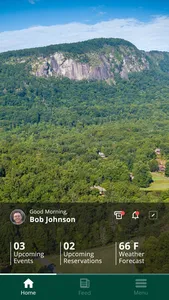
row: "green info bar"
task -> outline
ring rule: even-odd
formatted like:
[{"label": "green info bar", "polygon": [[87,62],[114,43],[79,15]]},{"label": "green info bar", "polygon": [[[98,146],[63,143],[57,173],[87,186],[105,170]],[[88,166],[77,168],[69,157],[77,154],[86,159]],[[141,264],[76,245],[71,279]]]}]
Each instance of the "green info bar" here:
[{"label": "green info bar", "polygon": [[46,299],[125,299],[129,300],[138,298],[155,299],[168,299],[169,265],[169,205],[161,203],[148,204],[140,203],[123,203],[67,204],[4,204],[0,205],[0,299],[18,299],[22,297],[30,297],[41,300]]},{"label": "green info bar", "polygon": [[105,299],[146,299],[154,300],[159,299],[168,299],[168,289],[169,275],[128,275],[91,275],[87,274],[71,275],[62,275],[50,276],[46,275],[42,276],[33,274],[29,274],[23,275],[0,276],[0,281],[1,299],[20,299],[29,298],[41,300],[52,299],[64,299],[62,300],[71,299],[96,299],[100,300]]},{"label": "green info bar", "polygon": [[[24,273],[29,274],[169,274],[169,204],[139,204],[141,203],[127,204],[122,203],[114,204],[110,203],[100,204],[61,204],[1,204],[0,211],[0,274],[20,274]],[[144,286],[144,281],[142,282],[137,282],[137,285]]]}]

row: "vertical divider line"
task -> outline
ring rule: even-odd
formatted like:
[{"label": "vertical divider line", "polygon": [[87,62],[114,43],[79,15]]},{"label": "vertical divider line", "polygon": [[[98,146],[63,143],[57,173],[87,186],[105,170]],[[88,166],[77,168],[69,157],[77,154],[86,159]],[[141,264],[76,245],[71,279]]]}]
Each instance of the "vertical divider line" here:
[{"label": "vertical divider line", "polygon": [[12,264],[12,242],[10,242],[10,267]]},{"label": "vertical divider line", "polygon": [[62,264],[62,245],[60,241],[60,267]]},{"label": "vertical divider line", "polygon": [[117,242],[115,242],[115,265],[116,267],[118,263],[117,262]]}]

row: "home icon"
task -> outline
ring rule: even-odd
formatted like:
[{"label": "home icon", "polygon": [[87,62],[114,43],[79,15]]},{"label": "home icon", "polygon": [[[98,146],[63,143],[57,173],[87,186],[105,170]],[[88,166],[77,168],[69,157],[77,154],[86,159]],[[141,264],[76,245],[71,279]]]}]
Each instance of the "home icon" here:
[{"label": "home icon", "polygon": [[24,282],[24,287],[27,288],[33,288],[33,284],[34,282],[32,280],[28,279]]}]

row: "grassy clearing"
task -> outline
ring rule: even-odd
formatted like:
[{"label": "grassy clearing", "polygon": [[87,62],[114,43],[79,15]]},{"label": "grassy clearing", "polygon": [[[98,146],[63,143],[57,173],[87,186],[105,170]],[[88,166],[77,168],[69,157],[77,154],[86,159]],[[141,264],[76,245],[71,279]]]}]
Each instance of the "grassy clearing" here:
[{"label": "grassy clearing", "polygon": [[154,182],[147,188],[141,188],[141,190],[146,191],[161,191],[169,189],[169,178],[164,175],[163,173],[153,172],[152,173],[152,177]]},{"label": "grassy clearing", "polygon": [[[138,272],[135,266],[126,264],[127,265],[121,264],[117,266],[114,265],[115,252],[115,248],[113,243],[112,245],[100,247],[101,248],[96,248],[88,250],[86,250],[88,252],[94,252],[95,256],[95,259],[102,259],[103,263],[101,264],[72,264],[70,265],[66,264],[62,264],[60,267],[60,260],[59,256],[47,256],[46,258],[56,265],[56,271],[59,273],[136,273]],[[84,252],[86,251],[82,251],[80,252]]]}]

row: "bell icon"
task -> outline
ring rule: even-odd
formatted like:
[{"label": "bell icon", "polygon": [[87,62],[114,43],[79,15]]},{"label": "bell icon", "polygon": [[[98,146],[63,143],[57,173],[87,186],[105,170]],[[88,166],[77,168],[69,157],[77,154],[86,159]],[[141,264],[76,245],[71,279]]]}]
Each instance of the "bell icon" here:
[{"label": "bell icon", "polygon": [[139,211],[134,211],[132,214],[132,219],[139,219],[139,213],[140,215]]}]

